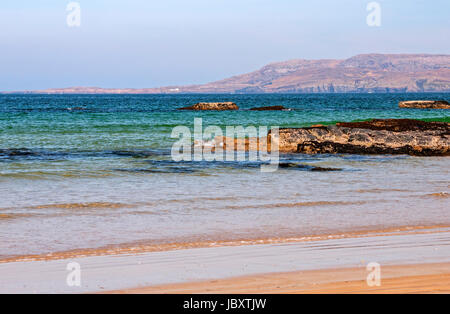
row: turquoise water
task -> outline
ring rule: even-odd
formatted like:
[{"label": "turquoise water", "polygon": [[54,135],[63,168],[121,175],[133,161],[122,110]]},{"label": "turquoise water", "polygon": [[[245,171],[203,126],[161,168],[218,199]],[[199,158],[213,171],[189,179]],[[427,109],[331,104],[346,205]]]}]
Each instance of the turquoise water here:
[{"label": "turquoise water", "polygon": [[[233,125],[261,125],[287,127],[300,127],[318,123],[326,123],[381,118],[450,119],[447,110],[412,110],[398,108],[398,102],[407,99],[449,99],[448,94],[375,94],[363,95],[352,94],[348,95],[209,95],[167,96],[142,95],[134,96],[110,96],[106,95],[92,96],[52,96],[48,95],[18,96],[0,96],[0,148],[19,148],[40,149],[52,151],[93,151],[131,149],[158,149],[171,147],[170,134],[174,126],[181,125],[192,126],[194,117],[202,117],[205,125],[211,124],[220,126]],[[288,112],[210,112],[204,113],[179,111],[175,109],[201,101],[234,101],[243,109],[248,109],[253,107],[282,105],[295,110]]]},{"label": "turquoise water", "polygon": [[[417,158],[406,156],[323,156],[283,155],[282,160],[309,166],[322,166],[340,168],[340,172],[313,173],[306,168],[282,169],[272,174],[261,174],[257,165],[250,163],[173,162],[169,156],[173,141],[170,137],[173,127],[181,125],[192,127],[195,118],[203,118],[204,126],[217,125],[223,128],[227,125],[301,127],[319,123],[330,123],[378,118],[411,118],[450,122],[449,110],[398,109],[398,101],[414,99],[441,99],[450,101],[449,94],[351,94],[343,95],[306,95],[148,95],[0,95],[0,245],[0,257],[27,254],[37,254],[81,248],[93,248],[131,243],[161,243],[227,240],[251,238],[292,236],[394,226],[433,224],[450,222],[449,207],[449,158]],[[203,101],[234,101],[243,109],[235,112],[188,112],[175,109]],[[253,112],[245,110],[253,107],[282,105],[293,110],[278,112]]]}]

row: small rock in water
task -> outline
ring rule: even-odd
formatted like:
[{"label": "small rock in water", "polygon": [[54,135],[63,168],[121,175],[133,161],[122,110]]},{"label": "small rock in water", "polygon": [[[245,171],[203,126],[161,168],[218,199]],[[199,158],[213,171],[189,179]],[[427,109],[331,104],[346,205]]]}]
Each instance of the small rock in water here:
[{"label": "small rock in water", "polygon": [[441,101],[403,101],[399,103],[399,107],[402,108],[407,108],[426,109],[450,109],[450,105],[447,101],[443,100],[439,100]]},{"label": "small rock in water", "polygon": [[198,103],[192,106],[183,108],[179,108],[178,110],[182,110],[203,111],[209,111],[207,110],[214,111],[220,111],[235,110],[239,110],[239,108],[235,103],[231,102],[224,102],[220,103],[218,102],[216,103]]},{"label": "small rock in water", "polygon": [[282,106],[271,106],[267,107],[259,107],[250,109],[250,111],[281,111],[288,110],[288,109]]}]

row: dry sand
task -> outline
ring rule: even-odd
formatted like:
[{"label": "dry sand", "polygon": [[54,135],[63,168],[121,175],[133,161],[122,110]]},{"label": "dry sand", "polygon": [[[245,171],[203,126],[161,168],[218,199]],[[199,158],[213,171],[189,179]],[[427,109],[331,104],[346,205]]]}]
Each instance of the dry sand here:
[{"label": "dry sand", "polygon": [[329,270],[320,270],[251,276],[229,279],[159,286],[135,289],[116,291],[111,293],[132,294],[385,294],[398,293],[403,294],[408,293],[433,294],[450,293],[450,262],[441,264],[433,264],[390,266],[382,267],[382,278],[380,287],[369,287],[366,281],[368,273],[366,269],[360,268]]}]

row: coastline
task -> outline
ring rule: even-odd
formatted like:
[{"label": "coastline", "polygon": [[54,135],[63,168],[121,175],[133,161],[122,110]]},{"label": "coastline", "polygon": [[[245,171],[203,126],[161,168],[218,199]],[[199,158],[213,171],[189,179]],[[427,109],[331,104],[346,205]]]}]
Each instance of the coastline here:
[{"label": "coastline", "polygon": [[92,257],[150,253],[157,252],[179,251],[181,250],[247,246],[313,242],[331,240],[365,238],[411,234],[421,234],[447,232],[450,228],[448,224],[440,225],[412,226],[399,226],[395,227],[361,230],[351,232],[329,233],[310,235],[301,235],[288,237],[241,239],[217,241],[176,242],[157,244],[146,244],[134,243],[96,248],[77,249],[73,250],[34,255],[24,255],[0,258],[0,265],[6,263],[48,261]]},{"label": "coastline", "polygon": [[[170,134],[177,125],[191,127],[197,113],[187,112],[180,113],[176,109],[192,103],[230,100],[240,105],[243,111],[226,113],[215,112],[201,113],[206,126],[214,122],[220,127],[258,123],[285,128],[304,128],[320,122],[328,124],[337,121],[362,121],[374,118],[448,119],[445,112],[399,109],[398,102],[410,96],[377,94],[373,95],[296,96],[292,95],[219,96],[211,95],[162,98],[154,96],[126,97],[2,97],[3,126],[7,131],[2,134],[3,147],[0,152],[3,196],[0,202],[0,225],[5,238],[0,245],[0,260],[46,260],[100,255],[127,254],[207,247],[278,243],[355,236],[354,232],[378,231],[389,227],[447,224],[448,182],[448,159],[441,157],[420,158],[401,155],[321,155],[285,154],[280,156],[281,169],[274,175],[260,173],[259,165],[251,162],[173,162],[170,156]],[[264,104],[283,105],[291,112],[255,112],[247,110]],[[433,98],[446,99],[446,95],[437,93]],[[429,96],[418,93],[414,98],[424,99]],[[26,111],[28,119],[21,119]]]},{"label": "coastline", "polygon": [[402,265],[387,266],[382,269],[382,277],[381,286],[369,287],[366,281],[367,272],[365,268],[352,268],[317,270],[298,272],[258,275],[219,280],[148,287],[106,292],[110,294],[415,294],[419,293],[432,294],[450,294],[450,263]]},{"label": "coastline", "polygon": [[[383,287],[389,291],[403,285],[405,289],[396,292],[413,292],[415,288],[419,292],[447,292],[450,263],[450,231],[447,227],[430,229],[332,239],[324,239],[313,241],[181,249],[177,250],[141,253],[132,253],[34,261],[0,263],[0,293],[96,293],[109,291],[115,293],[222,293],[229,291],[235,293],[278,293],[363,292],[362,283],[368,274],[366,268],[369,263],[377,262],[382,266],[382,278],[387,280]],[[81,266],[82,284],[78,287],[67,286],[68,265],[75,262]],[[327,278],[332,280],[324,281],[319,278]],[[410,283],[419,281],[418,286]]]},{"label": "coastline", "polygon": [[404,294],[450,294],[450,47],[449,1],[348,1],[343,5],[334,1],[197,1],[149,2],[151,1],[4,1],[0,15],[3,26],[0,83],[0,295],[146,295],[150,308],[176,312],[288,312],[282,308],[303,309],[299,295]]}]

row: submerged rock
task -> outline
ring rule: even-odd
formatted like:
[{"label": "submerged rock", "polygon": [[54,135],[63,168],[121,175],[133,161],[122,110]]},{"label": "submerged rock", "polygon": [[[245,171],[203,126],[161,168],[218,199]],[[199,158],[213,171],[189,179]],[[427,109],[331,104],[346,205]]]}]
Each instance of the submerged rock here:
[{"label": "submerged rock", "polygon": [[250,109],[250,111],[279,111],[290,110],[282,106],[270,106],[268,107],[259,107]]},{"label": "submerged rock", "polygon": [[342,171],[342,169],[338,168],[328,168],[316,166],[300,164],[292,163],[280,163],[278,168],[284,169],[303,170],[317,172],[329,172]]},{"label": "submerged rock", "polygon": [[0,149],[0,157],[7,157],[26,156],[32,156],[36,155],[36,152],[33,151],[25,148],[14,148],[10,149]]},{"label": "submerged rock", "polygon": [[402,108],[408,108],[427,109],[450,109],[450,105],[447,101],[443,100],[439,101],[403,101],[399,103],[399,107]]},{"label": "submerged rock", "polygon": [[442,122],[426,122],[414,120],[389,120],[374,120],[366,122],[350,123],[340,123],[334,126],[323,126],[304,128],[280,129],[279,138],[274,140],[278,140],[280,152],[293,153],[320,154],[404,154],[418,156],[450,156],[450,124]]},{"label": "submerged rock", "polygon": [[239,108],[235,103],[231,102],[224,102],[220,103],[219,102],[215,103],[198,103],[192,106],[178,109],[178,110],[182,110],[203,111],[209,111],[207,110],[214,111],[218,111],[235,110],[239,110]]}]

